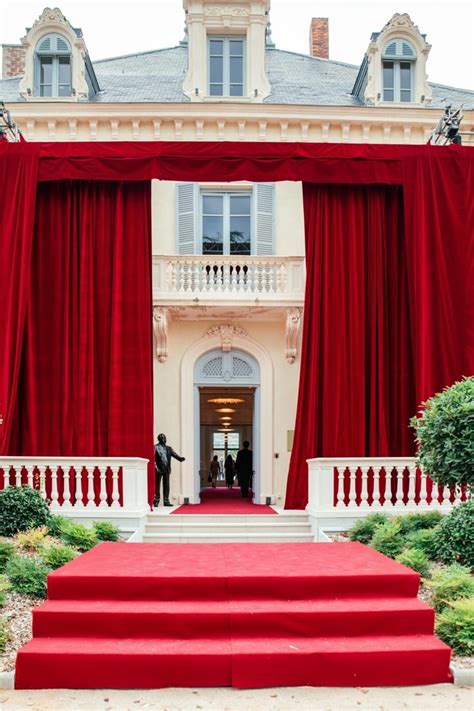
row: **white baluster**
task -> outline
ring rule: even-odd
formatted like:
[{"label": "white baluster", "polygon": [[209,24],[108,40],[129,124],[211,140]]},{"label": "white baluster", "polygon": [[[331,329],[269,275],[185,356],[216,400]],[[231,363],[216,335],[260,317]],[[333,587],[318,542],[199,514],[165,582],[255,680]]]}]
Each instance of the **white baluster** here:
[{"label": "white baluster", "polygon": [[21,482],[22,470],[23,468],[21,464],[15,466],[15,486],[17,487],[21,487]]},{"label": "white baluster", "polygon": [[174,264],[170,260],[169,264],[170,276],[170,289],[173,293],[177,291],[177,286],[178,272],[180,268],[180,263]]},{"label": "white baluster", "polygon": [[74,508],[79,509],[85,509],[86,507],[83,501],[83,493],[82,486],[83,472],[85,468],[82,463],[76,463],[74,468],[75,478],[75,500]]},{"label": "white baluster", "polygon": [[407,502],[407,506],[415,506],[416,484],[416,466],[412,465],[407,466],[408,472]]},{"label": "white baluster", "polygon": [[57,466],[51,464],[50,468],[51,474],[51,502],[50,506],[51,510],[55,510],[60,509],[58,498],[58,471]]},{"label": "white baluster", "polygon": [[104,463],[99,469],[100,475],[100,494],[99,499],[100,497],[99,508],[107,508],[107,502],[106,479],[106,475],[107,467]]},{"label": "white baluster", "polygon": [[389,477],[390,489],[390,497],[391,495],[391,488],[393,472],[395,468],[396,497],[394,508],[400,509],[404,509],[403,496],[403,476],[404,468],[402,465],[399,469],[398,466],[390,466],[390,473]]},{"label": "white baluster", "polygon": [[63,508],[70,508],[72,507],[71,503],[70,484],[69,476],[70,472],[71,464],[62,464],[63,476]]},{"label": "white baluster", "polygon": [[419,495],[420,497],[420,501],[419,506],[428,506],[427,499],[427,475],[420,469],[420,491]]},{"label": "white baluster", "polygon": [[360,507],[364,507],[368,506],[368,467],[365,465],[361,465],[361,496]]},{"label": "white baluster", "polygon": [[119,497],[119,474],[120,466],[112,466],[110,467],[112,474],[112,481],[111,504],[111,508],[115,509],[120,508]]},{"label": "white baluster", "polygon": [[90,509],[91,508],[95,508],[96,505],[95,500],[94,479],[94,475],[95,467],[91,462],[85,465],[87,477],[87,502],[86,507]]},{"label": "white baluster", "polygon": [[346,468],[349,470],[349,481],[348,504],[348,508],[357,508],[356,499],[356,477],[357,467],[350,467],[350,466]]},{"label": "white baluster", "polygon": [[230,265],[228,262],[224,262],[223,267],[223,289],[224,293],[228,293],[230,290]]},{"label": "white baluster", "polygon": [[32,464],[31,465],[27,465],[25,466],[26,472],[26,482],[29,487],[34,489],[34,474],[35,466],[36,465]]},{"label": "white baluster", "polygon": [[47,467],[44,465],[37,466],[38,472],[39,493],[46,499],[46,471]]},{"label": "white baluster", "polygon": [[371,507],[373,509],[382,508],[381,499],[381,476],[380,478],[381,471],[381,467],[375,464],[372,466],[373,476],[373,495],[372,493],[373,501]]}]

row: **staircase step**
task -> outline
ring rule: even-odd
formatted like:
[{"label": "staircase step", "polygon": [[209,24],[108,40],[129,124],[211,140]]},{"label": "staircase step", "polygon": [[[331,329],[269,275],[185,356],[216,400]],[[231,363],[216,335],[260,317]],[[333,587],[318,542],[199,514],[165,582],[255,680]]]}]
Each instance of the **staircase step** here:
[{"label": "staircase step", "polygon": [[163,513],[156,510],[148,514],[147,519],[148,523],[166,522],[180,522],[189,523],[193,522],[205,524],[236,523],[256,523],[260,522],[277,524],[277,522],[288,523],[308,523],[309,519],[306,512],[279,513],[273,516],[268,514],[264,515],[258,514],[253,515],[239,514],[187,514]]},{"label": "staircase step", "polygon": [[79,600],[48,600],[33,611],[33,633],[35,637],[63,637],[66,629],[69,637],[119,637],[158,638],[174,636],[181,639],[230,635],[237,637],[300,635],[307,637],[373,634],[433,634],[434,611],[416,598],[382,598],[374,599],[347,598],[334,600],[274,600],[208,601]]},{"label": "staircase step", "polygon": [[305,533],[293,533],[261,532],[257,533],[245,530],[240,533],[224,533],[217,527],[215,531],[204,533],[195,533],[186,530],[178,531],[173,533],[163,532],[150,533],[146,532],[143,535],[143,542],[148,543],[228,543],[243,543],[247,542],[258,543],[286,543],[311,542],[315,539],[311,532]]},{"label": "staircase step", "polygon": [[264,533],[273,533],[277,534],[290,533],[298,533],[311,534],[311,528],[310,523],[280,522],[276,525],[273,521],[257,522],[244,522],[240,523],[228,522],[213,524],[191,521],[176,522],[171,518],[165,522],[153,523],[147,523],[145,526],[145,532],[149,534],[173,533],[177,534],[182,532],[188,534],[203,533],[207,533],[216,531],[223,534],[234,533],[244,535],[250,532],[255,534]]},{"label": "staircase step", "polygon": [[258,637],[227,640],[203,638],[196,639],[102,638],[35,638],[19,651],[16,666],[15,687],[19,689],[40,688],[140,688],[230,686],[239,688],[285,686],[391,686],[451,682],[449,671],[450,649],[432,635],[388,636],[366,636],[317,638],[287,637]]}]

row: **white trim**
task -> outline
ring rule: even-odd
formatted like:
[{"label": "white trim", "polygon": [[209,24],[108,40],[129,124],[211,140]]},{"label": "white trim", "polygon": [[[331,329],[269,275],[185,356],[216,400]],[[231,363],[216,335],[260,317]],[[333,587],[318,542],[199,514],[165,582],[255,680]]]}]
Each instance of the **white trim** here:
[{"label": "white trim", "polygon": [[[195,430],[196,386],[194,382],[194,370],[196,362],[207,352],[219,349],[221,345],[220,335],[204,336],[194,343],[184,354],[181,365],[181,451],[192,452],[192,456],[186,458],[181,467],[181,500],[188,496],[190,503],[198,503],[197,486],[197,479],[199,468],[199,438]],[[267,497],[273,494],[273,362],[267,350],[254,339],[234,334],[232,348],[247,353],[257,361],[260,371],[260,387],[258,388],[260,401],[260,422],[256,424],[259,432],[259,442],[253,445],[256,462],[256,468],[260,473],[260,490],[257,503],[265,503]],[[258,418],[258,407],[254,413]],[[266,423],[263,428],[261,423]]]}]

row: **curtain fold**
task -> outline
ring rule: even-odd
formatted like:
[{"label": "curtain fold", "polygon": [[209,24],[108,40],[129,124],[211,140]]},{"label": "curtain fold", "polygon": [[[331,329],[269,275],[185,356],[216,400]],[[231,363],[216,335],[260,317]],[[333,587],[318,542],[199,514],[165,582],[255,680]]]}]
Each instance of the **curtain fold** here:
[{"label": "curtain fold", "polygon": [[305,508],[308,492],[306,459],[317,456],[340,457],[407,455],[413,453],[413,441],[407,422],[416,410],[403,214],[403,199],[401,189],[395,186],[362,186],[346,185],[320,186],[304,184],[307,275],[300,381],[294,441],[287,487],[285,508]]},{"label": "curtain fold", "polygon": [[36,190],[39,162],[39,147],[16,143],[14,150],[10,150],[10,144],[0,143],[0,266],[1,270],[0,293],[0,455],[7,453],[13,419],[14,406],[16,401],[25,322],[25,315],[28,302]]},{"label": "curtain fold", "polygon": [[153,460],[151,240],[150,183],[62,181],[39,184],[32,252],[32,263],[18,393],[8,452],[20,455],[93,456],[142,456]]}]

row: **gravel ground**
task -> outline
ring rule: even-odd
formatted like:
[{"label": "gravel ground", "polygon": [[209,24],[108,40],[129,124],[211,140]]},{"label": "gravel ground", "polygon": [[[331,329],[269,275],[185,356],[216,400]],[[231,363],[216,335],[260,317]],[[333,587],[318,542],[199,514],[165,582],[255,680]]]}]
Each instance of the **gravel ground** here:
[{"label": "gravel ground", "polygon": [[43,601],[33,598],[29,598],[10,591],[7,595],[6,605],[2,608],[2,616],[8,620],[9,636],[5,651],[1,656],[0,661],[0,671],[10,671],[14,670],[17,651],[22,646],[32,637],[32,612],[33,608],[39,605]]}]

